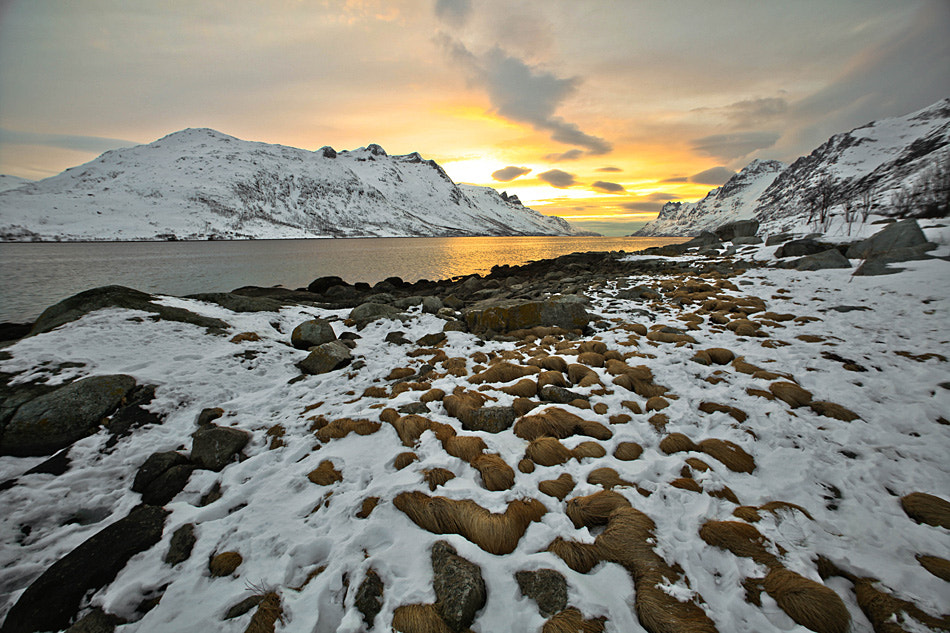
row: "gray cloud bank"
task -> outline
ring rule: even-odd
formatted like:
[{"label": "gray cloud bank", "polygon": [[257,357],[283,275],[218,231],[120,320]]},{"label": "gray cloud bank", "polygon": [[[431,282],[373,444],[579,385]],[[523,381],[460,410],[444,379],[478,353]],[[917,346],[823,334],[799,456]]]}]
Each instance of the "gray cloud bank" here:
[{"label": "gray cloud bank", "polygon": [[556,169],[552,169],[537,175],[539,179],[556,188],[567,188],[577,184],[575,175]]},{"label": "gray cloud bank", "polygon": [[502,182],[508,182],[531,172],[530,168],[515,166],[507,166],[492,173],[491,175],[494,180]]},{"label": "gray cloud bank", "polygon": [[19,145],[37,145],[86,152],[101,153],[113,149],[138,145],[133,141],[105,137],[61,134],[40,133],[19,131],[0,128],[0,144]]}]

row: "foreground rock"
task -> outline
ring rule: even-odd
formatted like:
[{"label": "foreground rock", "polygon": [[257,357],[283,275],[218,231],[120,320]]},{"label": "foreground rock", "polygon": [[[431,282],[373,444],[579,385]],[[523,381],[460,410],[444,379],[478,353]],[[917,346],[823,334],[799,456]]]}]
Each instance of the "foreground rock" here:
[{"label": "foreground rock", "polygon": [[124,397],[137,384],[132,376],[116,375],[88,377],[33,399],[20,406],[5,427],[0,438],[0,454],[23,456],[50,455],[95,431],[106,416],[116,409]]},{"label": "foreground rock", "polygon": [[193,444],[191,454],[191,461],[199,467],[215,471],[219,471],[236,457],[248,442],[251,435],[246,431],[238,429],[207,424],[194,433]]},{"label": "foreground rock", "polygon": [[317,346],[311,350],[310,354],[304,359],[296,364],[299,369],[306,374],[316,375],[326,373],[345,366],[351,362],[352,356],[349,348],[342,341],[335,340]]},{"label": "foreground rock", "polygon": [[503,301],[481,308],[472,308],[464,313],[465,320],[471,332],[477,334],[502,333],[542,326],[563,328],[567,330],[582,329],[586,327],[591,317],[579,301],[562,297],[555,297],[544,301]]},{"label": "foreground rock", "polygon": [[295,327],[291,336],[291,342],[294,348],[305,350],[336,340],[336,336],[329,322],[323,319],[316,318],[306,321]]},{"label": "foreground rock", "polygon": [[465,630],[473,623],[477,612],[484,607],[487,600],[487,591],[479,566],[457,555],[456,551],[447,541],[438,541],[433,546],[431,555],[433,572],[433,586],[436,597],[436,610],[451,630],[458,632]]}]

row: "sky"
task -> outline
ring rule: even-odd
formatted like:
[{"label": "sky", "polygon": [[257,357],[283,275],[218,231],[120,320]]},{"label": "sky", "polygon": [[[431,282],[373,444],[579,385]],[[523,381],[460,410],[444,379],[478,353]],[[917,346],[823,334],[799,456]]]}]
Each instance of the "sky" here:
[{"label": "sky", "polygon": [[270,0],[264,3],[241,0],[0,0],[0,173],[39,180],[85,162],[110,149],[148,142],[187,127],[209,127],[239,138],[306,148],[353,149],[377,142],[391,154],[419,153],[440,163],[455,181],[489,186],[518,195],[527,206],[606,235],[626,235],[651,219],[668,200],[697,200],[754,159],[795,160],[833,135],[883,117],[905,115],[950,95],[950,0],[665,0]]}]

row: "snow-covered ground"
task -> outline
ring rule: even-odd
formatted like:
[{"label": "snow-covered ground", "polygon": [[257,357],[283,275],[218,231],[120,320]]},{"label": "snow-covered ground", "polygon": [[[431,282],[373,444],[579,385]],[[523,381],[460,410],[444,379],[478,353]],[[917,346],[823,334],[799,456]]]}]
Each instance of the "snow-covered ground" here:
[{"label": "snow-covered ground", "polygon": [[[434,601],[429,551],[435,540],[446,540],[483,571],[489,598],[471,628],[475,632],[540,631],[544,620],[533,602],[520,595],[514,572],[551,567],[567,577],[569,603],[589,618],[605,615],[607,632],[645,632],[634,611],[634,583],[622,566],[604,561],[583,575],[544,549],[557,537],[591,543],[601,529],[575,528],[565,512],[567,500],[602,490],[586,480],[593,469],[610,467],[632,485],[613,488],[656,523],[655,550],[689,581],[668,588],[679,597],[694,597],[722,633],[805,632],[764,592],[759,607],[747,601],[743,580],[765,574],[765,567],[703,542],[698,529],[709,520],[735,520],[736,503],[708,494],[728,486],[744,507],[782,501],[807,510],[762,511],[756,527],[785,567],[820,583],[815,558],[822,555],[847,572],[879,580],[877,587],[936,615],[948,612],[950,584],[927,572],[914,557],[919,554],[949,557],[950,529],[915,523],[901,510],[900,497],[918,491],[950,498],[950,264],[943,259],[903,263],[904,273],[877,277],[852,277],[850,269],[810,272],[757,268],[726,278],[691,279],[716,286],[712,297],[722,301],[758,297],[771,315],[749,314],[767,336],[742,336],[712,321],[701,300],[683,301],[671,295],[688,284],[684,275],[620,278],[588,292],[598,322],[589,338],[651,370],[656,384],[667,388],[664,430],[653,412],[636,413],[622,403],[647,400],[615,384],[604,367],[592,366],[604,387],[570,387],[587,395],[595,410],[553,405],[610,428],[613,437],[598,441],[607,455],[519,471],[528,443],[511,432],[466,432],[439,401],[429,402],[429,419],[479,437],[516,472],[509,490],[487,491],[471,465],[448,454],[430,430],[411,448],[403,445],[391,423],[376,432],[319,442],[310,429],[313,417],[378,419],[383,408],[418,402],[422,391],[408,390],[386,399],[361,395],[371,386],[393,391],[392,368],[419,368],[437,353],[411,354],[421,346],[387,344],[385,335],[400,329],[410,341],[442,330],[445,321],[414,308],[407,322],[379,320],[360,330],[354,355],[366,365],[299,380],[295,363],[308,355],[288,345],[293,326],[313,316],[334,319],[336,335],[357,330],[343,322],[348,312],[289,306],[278,313],[234,313],[213,304],[168,297],[161,302],[229,322],[228,336],[211,336],[195,325],[143,319],[149,315],[110,308],[6,348],[0,371],[21,372],[16,381],[39,380],[63,362],[82,364],[58,370],[52,382],[88,375],[124,373],[158,387],[150,409],[165,416],[164,424],[138,429],[107,451],[104,431],[73,444],[71,469],[60,476],[28,475],[0,495],[0,618],[41,571],[141,502],[129,488],[137,469],[153,451],[188,450],[200,410],[220,406],[227,413],[216,423],[252,432],[245,459],[217,473],[198,469],[173,501],[160,544],[132,558],[115,580],[90,598],[90,603],[131,620],[143,597],[167,586],[159,604],[119,633],[243,631],[252,615],[224,621],[227,609],[263,587],[278,592],[284,615],[278,632],[364,631],[354,591],[372,567],[384,582],[383,606],[373,630],[388,630],[397,606]],[[537,499],[548,509],[507,555],[492,555],[458,534],[435,535],[415,525],[392,501],[405,491],[471,500],[496,513],[518,498]],[[465,360],[465,378],[449,374],[437,359],[429,388],[478,390],[467,379],[496,357],[524,365],[532,355],[552,354],[577,363],[578,345],[484,341],[469,333],[449,332],[440,351]],[[732,441],[754,458],[754,472],[733,472],[717,459],[697,451],[665,454],[659,442],[670,433]],[[849,423],[766,397],[771,384],[789,381],[858,415]],[[691,360],[698,350],[725,347],[755,366],[789,378],[754,377],[732,365],[701,365]],[[162,562],[173,531],[188,522],[196,525],[197,542],[189,560],[172,567]],[[848,580],[838,577],[825,581],[849,609],[854,633],[872,631]],[[631,323],[684,329],[694,343],[659,342],[631,331]],[[212,578],[207,567],[212,553],[237,550],[244,561],[231,577]],[[564,502],[539,492],[538,483],[569,473],[577,484]],[[690,473],[703,492],[674,487],[688,457],[701,458],[711,469]],[[19,475],[44,459],[1,457],[0,480]],[[329,459],[343,480],[327,487],[309,482],[307,474]],[[659,300],[620,299],[616,293],[639,284],[662,290]],[[431,492],[421,475],[430,468],[447,468],[457,476]],[[637,442],[644,452],[631,462],[612,456],[620,442]],[[941,257],[950,255],[950,229],[928,229]],[[707,401],[736,408],[749,416],[742,422],[725,412],[699,410]],[[514,400],[491,382],[481,389],[505,406]],[[219,482],[223,497],[201,508],[198,499]],[[743,247],[744,259],[766,259],[774,248]],[[412,450],[419,460],[398,471],[393,464],[397,455]],[[283,426],[283,446],[271,449],[267,429]],[[367,519],[355,516],[369,496],[380,500]],[[593,438],[574,435],[561,441],[570,449]],[[259,341],[230,342],[240,332],[256,332]],[[690,326],[679,317],[701,310]],[[910,621],[907,631],[930,630]],[[70,521],[80,513],[95,519]]]}]

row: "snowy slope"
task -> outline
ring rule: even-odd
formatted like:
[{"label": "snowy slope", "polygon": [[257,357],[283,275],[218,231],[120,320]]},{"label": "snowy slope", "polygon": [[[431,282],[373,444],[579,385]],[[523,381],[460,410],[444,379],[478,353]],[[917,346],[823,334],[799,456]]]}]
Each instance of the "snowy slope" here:
[{"label": "snowy slope", "polygon": [[1,192],[17,188],[30,183],[35,182],[28,179],[10,175],[0,174],[0,192]]},{"label": "snowy slope", "polygon": [[751,217],[752,210],[758,197],[769,187],[786,165],[778,161],[763,161],[755,160],[728,180],[724,185],[709,192],[706,197],[696,203],[678,202],[669,202],[664,205],[656,219],[634,234],[642,236],[667,235],[695,235],[704,230],[709,230],[726,223]]},{"label": "snowy slope", "polygon": [[390,157],[377,145],[338,153],[327,146],[315,152],[283,146],[244,141],[207,129],[186,129],[145,145],[111,151],[86,164],[72,168],[54,177],[0,195],[0,234],[4,239],[83,240],[342,237],[369,236],[450,236],[455,235],[574,234],[571,226],[495,195],[457,186],[434,161],[423,160],[417,153]]}]

